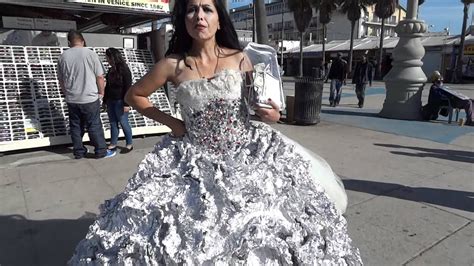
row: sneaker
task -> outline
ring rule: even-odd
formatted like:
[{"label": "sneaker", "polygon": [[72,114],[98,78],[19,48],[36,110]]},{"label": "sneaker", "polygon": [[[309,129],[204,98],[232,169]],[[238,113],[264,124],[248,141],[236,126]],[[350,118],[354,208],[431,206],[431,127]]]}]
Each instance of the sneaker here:
[{"label": "sneaker", "polygon": [[103,158],[109,158],[114,157],[117,153],[117,151],[115,150],[108,150],[107,149],[106,154]]}]

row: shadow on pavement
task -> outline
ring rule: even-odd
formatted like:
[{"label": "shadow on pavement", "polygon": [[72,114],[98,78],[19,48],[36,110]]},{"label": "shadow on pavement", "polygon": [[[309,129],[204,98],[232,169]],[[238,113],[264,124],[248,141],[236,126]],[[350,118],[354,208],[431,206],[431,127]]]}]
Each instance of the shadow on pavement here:
[{"label": "shadow on pavement", "polygon": [[474,212],[474,204],[472,204],[472,198],[474,198],[474,192],[453,190],[436,188],[416,187],[404,186],[398,184],[372,181],[349,179],[345,179],[343,182],[346,190],[356,191],[370,194],[379,195],[383,194],[384,196],[389,197],[418,202],[422,202],[451,208],[465,211]]},{"label": "shadow on pavement", "polygon": [[392,154],[417,157],[430,157],[447,160],[453,161],[470,163],[474,163],[474,152],[470,151],[449,150],[443,149],[436,149],[419,147],[388,144],[375,143],[374,145],[384,147],[402,149],[408,149],[415,150],[421,152],[413,152],[391,151]]},{"label": "shadow on pavement", "polygon": [[87,213],[76,220],[61,219],[41,220],[28,220],[25,216],[17,215],[0,216],[0,265],[66,265],[67,261],[72,257],[75,247],[85,236],[89,227],[95,219],[95,214]]},{"label": "shadow on pavement", "polygon": [[[378,115],[378,113],[372,113],[361,111],[355,111],[339,110],[335,109],[333,110],[321,110],[321,113],[331,114],[338,115],[358,116],[371,117],[375,117],[380,118]],[[359,110],[361,109],[356,109]]]}]

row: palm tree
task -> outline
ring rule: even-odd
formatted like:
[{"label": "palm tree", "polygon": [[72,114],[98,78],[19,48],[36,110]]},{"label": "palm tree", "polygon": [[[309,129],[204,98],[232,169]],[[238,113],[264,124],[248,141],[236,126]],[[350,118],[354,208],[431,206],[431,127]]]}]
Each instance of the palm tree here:
[{"label": "palm tree", "polygon": [[256,20],[256,24],[257,42],[261,44],[268,44],[268,31],[266,19],[266,14],[265,1],[263,0],[254,0],[255,9],[255,13],[254,15]]},{"label": "palm tree", "polygon": [[325,49],[326,37],[327,25],[331,20],[331,15],[334,10],[338,7],[338,3],[342,2],[341,1],[341,0],[336,1],[332,0],[311,0],[313,5],[316,9],[319,9],[319,22],[324,25],[323,26],[323,33],[322,54],[322,66],[326,65],[325,64]]},{"label": "palm tree", "polygon": [[454,72],[453,78],[455,83],[461,82],[462,78],[462,58],[463,56],[465,39],[467,22],[468,18],[468,12],[470,4],[472,0],[461,0],[461,1],[464,5],[464,7],[463,12],[464,12],[462,28],[461,34],[461,38],[457,56],[456,63],[455,74]]},{"label": "palm tree", "polygon": [[289,0],[288,5],[289,8],[293,13],[296,26],[300,34],[300,58],[299,77],[303,76],[303,39],[304,33],[309,25],[312,17],[312,8],[310,4],[310,0]]},{"label": "palm tree", "polygon": [[343,0],[341,4],[341,11],[346,14],[348,19],[351,23],[350,49],[348,61],[348,68],[349,74],[352,70],[353,51],[354,37],[354,31],[356,22],[361,18],[361,11],[367,13],[367,6],[373,4],[374,0]]},{"label": "palm tree", "polygon": [[382,20],[381,25],[380,40],[379,51],[379,55],[377,67],[377,76],[382,79],[381,70],[381,66],[383,54],[384,31],[385,25],[385,19],[390,18],[395,11],[397,5],[397,1],[395,0],[377,0],[375,8],[375,14]]}]

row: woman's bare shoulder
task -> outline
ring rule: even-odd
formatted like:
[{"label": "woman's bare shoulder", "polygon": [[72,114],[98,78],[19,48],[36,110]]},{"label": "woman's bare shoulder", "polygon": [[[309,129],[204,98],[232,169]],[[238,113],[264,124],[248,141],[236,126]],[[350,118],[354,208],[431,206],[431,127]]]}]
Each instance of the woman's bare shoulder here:
[{"label": "woman's bare shoulder", "polygon": [[249,59],[243,51],[241,50],[234,49],[224,48],[224,56],[229,59],[228,60],[233,62],[233,66],[234,64],[239,70],[244,71],[249,71],[253,69],[252,65]]},{"label": "woman's bare shoulder", "polygon": [[171,54],[163,58],[156,63],[154,69],[155,74],[161,75],[165,75],[167,79],[167,80],[172,81],[174,82],[176,77],[180,74],[181,70],[180,71],[183,59],[183,56],[175,54]]},{"label": "woman's bare shoulder", "polygon": [[160,60],[160,61],[157,63],[162,65],[165,67],[170,68],[172,69],[178,65],[180,60],[182,60],[182,56],[176,54],[173,54],[169,55]]}]

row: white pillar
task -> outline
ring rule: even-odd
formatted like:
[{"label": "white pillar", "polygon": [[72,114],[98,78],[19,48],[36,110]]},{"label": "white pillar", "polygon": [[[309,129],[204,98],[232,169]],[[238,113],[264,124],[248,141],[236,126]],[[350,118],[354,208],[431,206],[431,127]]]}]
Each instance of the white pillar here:
[{"label": "white pillar", "polygon": [[392,69],[384,78],[386,85],[386,98],[379,116],[396,119],[417,120],[421,120],[421,99],[423,87],[427,79],[421,67],[423,64],[421,60],[425,54],[425,50],[421,43],[420,39],[427,30],[426,24],[423,21],[417,20],[417,12],[418,0],[408,0],[407,19],[399,22],[395,30],[400,39],[393,53]]}]

